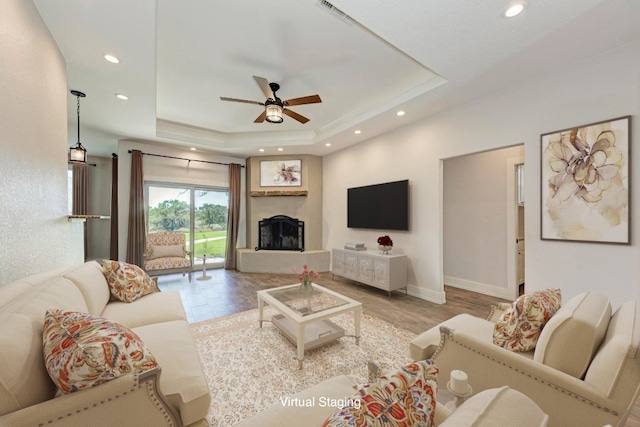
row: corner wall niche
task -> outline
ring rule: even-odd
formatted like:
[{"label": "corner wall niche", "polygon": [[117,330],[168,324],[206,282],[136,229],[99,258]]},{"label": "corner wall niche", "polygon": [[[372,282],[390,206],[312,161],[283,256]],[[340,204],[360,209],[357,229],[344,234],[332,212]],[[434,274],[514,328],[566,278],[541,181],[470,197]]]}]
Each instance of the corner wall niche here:
[{"label": "corner wall niche", "polygon": [[[247,187],[246,196],[246,229],[247,243],[246,248],[238,250],[238,270],[245,272],[292,272],[295,268],[299,271],[303,264],[307,264],[316,271],[329,271],[330,253],[322,248],[323,224],[323,174],[322,157],[307,155],[283,156],[285,155],[273,156],[251,157],[246,160]],[[279,215],[284,215],[298,220],[304,223],[304,253],[297,250],[255,250],[259,245],[260,221]],[[261,161],[286,161],[300,158],[300,185],[291,187],[283,186],[260,186]]]}]

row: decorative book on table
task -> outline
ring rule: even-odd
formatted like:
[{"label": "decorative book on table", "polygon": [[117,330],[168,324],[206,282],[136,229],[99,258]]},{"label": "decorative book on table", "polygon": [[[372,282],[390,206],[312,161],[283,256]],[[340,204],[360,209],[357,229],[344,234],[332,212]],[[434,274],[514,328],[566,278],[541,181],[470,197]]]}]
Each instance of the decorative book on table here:
[{"label": "decorative book on table", "polygon": [[350,250],[362,251],[366,250],[364,243],[348,242],[346,242],[344,248]]}]

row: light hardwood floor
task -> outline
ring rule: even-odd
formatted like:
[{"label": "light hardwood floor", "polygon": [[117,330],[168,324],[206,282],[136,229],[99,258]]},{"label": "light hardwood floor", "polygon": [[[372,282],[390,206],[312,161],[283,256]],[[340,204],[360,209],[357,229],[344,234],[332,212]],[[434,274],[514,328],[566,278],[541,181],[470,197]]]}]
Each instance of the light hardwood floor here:
[{"label": "light hardwood floor", "polygon": [[[497,301],[506,301],[489,296],[445,286],[447,303],[443,304],[436,304],[396,291],[389,297],[386,292],[363,285],[357,286],[354,281],[336,276],[334,280],[331,273],[323,273],[317,283],[363,303],[364,312],[371,314],[404,329],[418,334],[460,313],[465,313],[484,318],[489,314],[491,304]],[[200,281],[201,271],[194,272],[192,282],[179,274],[159,277],[158,283],[161,290],[179,290],[190,323],[257,308],[257,300],[256,291],[296,283],[297,279],[295,274],[275,274],[241,273],[234,270],[214,269],[207,272],[211,279]],[[625,427],[640,427],[640,398],[638,398]]]},{"label": "light hardwood floor", "polygon": [[[447,304],[435,304],[406,294],[402,291],[396,291],[390,296],[384,291],[364,285],[357,285],[354,281],[336,276],[334,280],[331,273],[323,273],[316,283],[362,302],[364,311],[383,319],[399,327],[418,334],[460,313],[467,313],[481,317],[487,317],[492,302],[503,301],[496,298],[445,286],[447,297]],[[214,269],[207,272],[211,279],[200,281],[201,272],[195,272],[191,283],[184,277],[179,274],[159,277],[158,283],[161,290],[179,290],[181,295],[189,321],[195,322],[257,308],[257,300],[256,291],[296,283],[297,279],[295,274],[240,273],[234,270]]]}]

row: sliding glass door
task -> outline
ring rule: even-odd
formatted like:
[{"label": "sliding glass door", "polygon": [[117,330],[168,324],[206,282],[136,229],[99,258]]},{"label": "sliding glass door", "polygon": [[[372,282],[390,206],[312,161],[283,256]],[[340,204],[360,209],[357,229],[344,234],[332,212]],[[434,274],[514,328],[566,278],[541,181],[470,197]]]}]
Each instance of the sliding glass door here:
[{"label": "sliding glass door", "polygon": [[187,241],[187,251],[193,251],[194,264],[201,266],[206,258],[207,267],[222,267],[224,263],[228,210],[228,189],[198,186],[181,185],[165,183],[146,183],[147,219],[147,227],[149,233],[160,231],[172,231],[184,233]]}]

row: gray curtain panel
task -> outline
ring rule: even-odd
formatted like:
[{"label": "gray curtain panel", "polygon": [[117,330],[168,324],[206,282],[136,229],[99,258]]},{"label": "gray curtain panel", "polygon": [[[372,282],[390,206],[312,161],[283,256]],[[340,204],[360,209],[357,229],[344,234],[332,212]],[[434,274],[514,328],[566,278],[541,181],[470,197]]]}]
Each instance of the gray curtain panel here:
[{"label": "gray curtain panel", "polygon": [[229,166],[229,206],[227,232],[227,239],[225,255],[225,269],[236,269],[236,248],[238,232],[240,205],[241,191],[241,172],[242,166],[239,164],[231,163]]},{"label": "gray curtain panel", "polygon": [[118,260],[118,156],[114,154],[112,160],[112,168],[111,173],[112,177],[111,192],[110,228],[110,259],[114,260]]},{"label": "gray curtain panel", "polygon": [[[72,214],[77,215],[88,215],[89,168],[89,164],[72,164],[72,185],[73,189],[72,202]],[[88,220],[83,223],[84,259],[86,262],[88,255]]]},{"label": "gray curtain panel", "polygon": [[126,258],[126,262],[143,268],[143,256],[145,245],[146,232],[145,219],[144,182],[142,152],[138,150],[132,150],[131,165],[130,199],[129,204],[128,233]]}]

